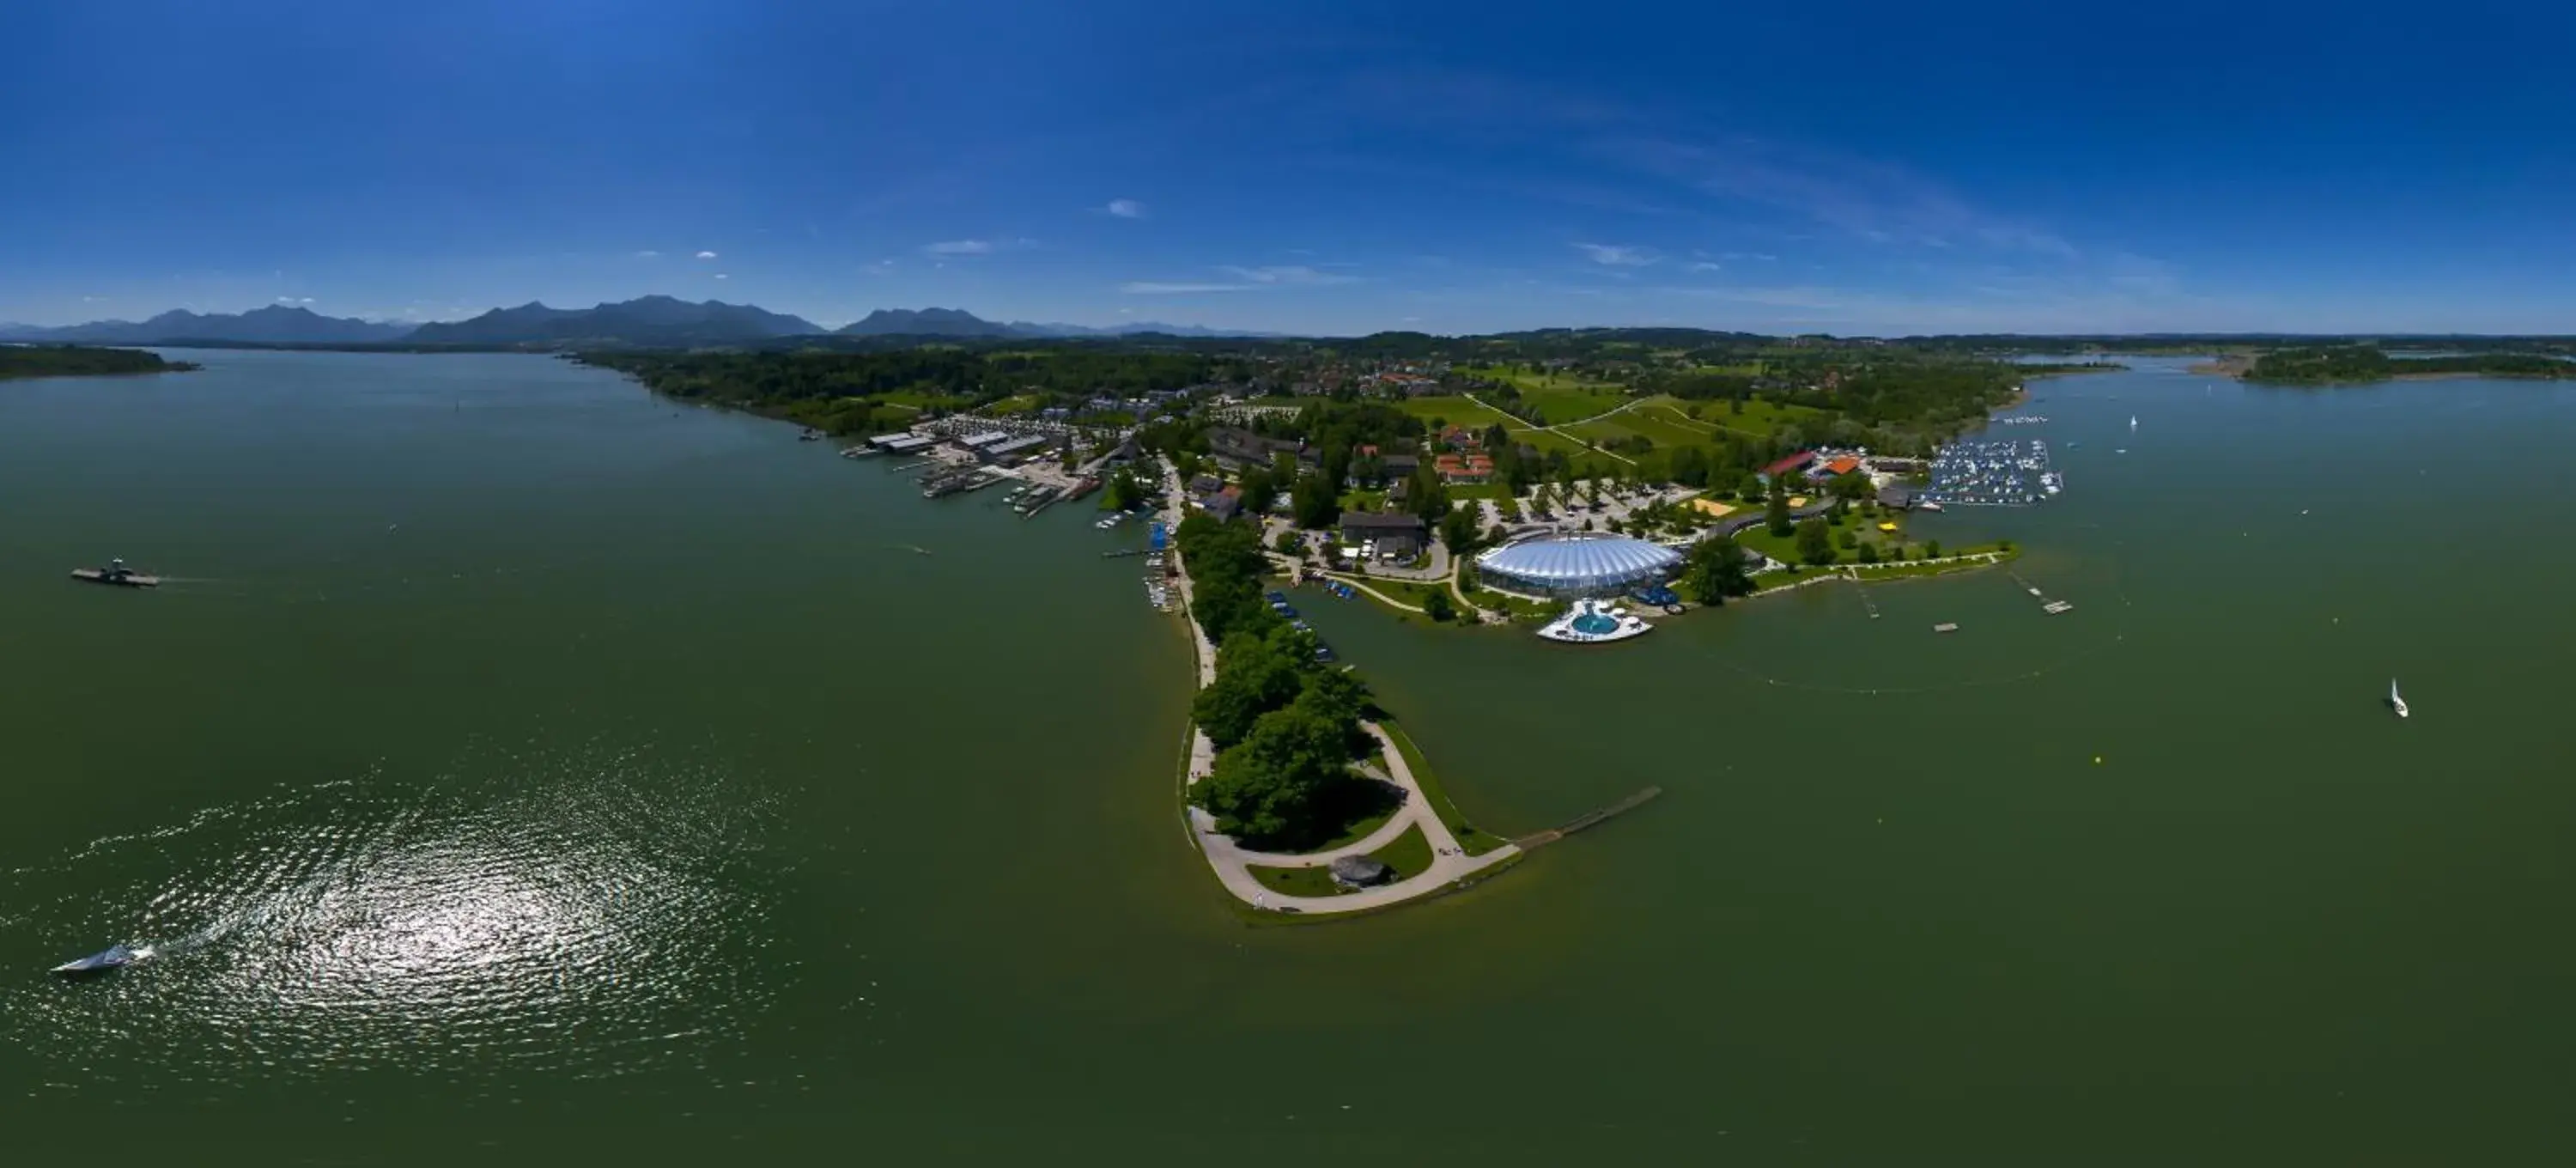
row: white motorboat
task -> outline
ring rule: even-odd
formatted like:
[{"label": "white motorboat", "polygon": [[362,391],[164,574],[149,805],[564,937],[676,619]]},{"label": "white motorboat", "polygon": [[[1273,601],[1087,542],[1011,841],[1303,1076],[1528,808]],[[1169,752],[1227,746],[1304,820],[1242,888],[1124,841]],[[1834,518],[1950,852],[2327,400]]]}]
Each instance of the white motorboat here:
[{"label": "white motorboat", "polygon": [[2402,719],[2410,716],[2409,707],[2400,694],[2396,682],[2392,677],[2388,698],[2388,703],[2395,714]]}]

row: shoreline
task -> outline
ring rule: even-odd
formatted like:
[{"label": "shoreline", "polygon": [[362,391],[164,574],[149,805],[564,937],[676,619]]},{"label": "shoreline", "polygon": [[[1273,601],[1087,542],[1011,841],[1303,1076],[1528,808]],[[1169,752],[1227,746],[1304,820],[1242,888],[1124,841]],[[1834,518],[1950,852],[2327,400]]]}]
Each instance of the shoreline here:
[{"label": "shoreline", "polygon": [[[1215,749],[1194,721],[1188,726],[1177,789],[1183,828],[1235,908],[1264,923],[1347,919],[1439,897],[1473,886],[1516,864],[1527,850],[1510,840],[1471,856],[1441,813],[1445,790],[1438,796],[1414,773],[1410,760],[1382,721],[1363,721],[1359,726],[1376,741],[1379,767],[1405,797],[1396,811],[1368,837],[1341,847],[1308,853],[1270,853],[1247,849],[1217,830],[1213,816],[1188,802],[1188,788],[1213,771]],[[1404,880],[1324,897],[1298,896],[1270,890],[1250,869],[1322,867],[1345,855],[1366,855],[1413,831],[1420,831],[1435,857],[1425,870]],[[1194,583],[1176,544],[1170,552],[1178,604],[1174,610],[1186,627],[1197,681],[1193,693],[1213,682],[1215,649],[1194,617]],[[1176,529],[1182,504],[1174,502],[1156,516]],[[1166,500],[1184,497],[1167,468]],[[1465,822],[1451,804],[1450,814]]]}]

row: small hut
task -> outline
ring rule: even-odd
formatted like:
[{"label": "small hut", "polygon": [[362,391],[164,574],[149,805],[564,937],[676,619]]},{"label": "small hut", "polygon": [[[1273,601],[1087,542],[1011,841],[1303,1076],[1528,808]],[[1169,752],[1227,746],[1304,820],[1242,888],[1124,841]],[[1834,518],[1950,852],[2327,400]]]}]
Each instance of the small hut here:
[{"label": "small hut", "polygon": [[1371,857],[1361,855],[1343,856],[1331,862],[1329,870],[1335,882],[1345,887],[1358,888],[1381,885],[1391,880],[1394,874],[1389,866]]}]

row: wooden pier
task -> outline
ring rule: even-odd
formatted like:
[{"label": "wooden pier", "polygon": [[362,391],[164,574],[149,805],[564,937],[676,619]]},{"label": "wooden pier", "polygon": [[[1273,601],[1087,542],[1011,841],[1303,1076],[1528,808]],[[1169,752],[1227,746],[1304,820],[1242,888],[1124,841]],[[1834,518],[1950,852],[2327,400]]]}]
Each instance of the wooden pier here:
[{"label": "wooden pier", "polygon": [[1571,835],[1593,828],[1610,819],[1639,807],[1662,794],[1661,786],[1649,786],[1613,804],[1587,812],[1556,828],[1550,829],[1513,841],[1520,849],[1529,850],[1559,841]]}]

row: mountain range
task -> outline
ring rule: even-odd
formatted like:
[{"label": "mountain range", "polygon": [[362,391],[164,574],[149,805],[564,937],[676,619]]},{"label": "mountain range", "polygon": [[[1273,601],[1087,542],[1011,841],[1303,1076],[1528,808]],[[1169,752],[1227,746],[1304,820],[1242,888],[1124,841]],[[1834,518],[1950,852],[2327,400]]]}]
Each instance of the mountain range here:
[{"label": "mountain range", "polygon": [[1009,338],[1111,337],[1153,333],[1187,337],[1278,336],[1145,322],[1101,328],[1074,325],[987,321],[959,308],[881,309],[837,330],[828,330],[800,317],[716,301],[693,303],[660,294],[583,309],[557,309],[538,302],[491,310],[467,320],[414,325],[322,316],[302,307],[271,306],[239,314],[164,313],[141,322],[114,320],[53,328],[0,324],[0,341],[142,345],[173,345],[191,341],[256,345],[374,345],[555,348],[590,346],[677,348],[765,344],[799,336]]},{"label": "mountain range", "polygon": [[524,345],[621,344],[678,347],[730,344],[825,332],[820,327],[802,318],[774,313],[752,306],[712,301],[692,303],[665,296],[656,295],[585,309],[557,309],[535,302],[513,308],[495,309],[465,321],[423,324],[402,338],[406,343],[428,345]]},{"label": "mountain range", "polygon": [[257,344],[364,344],[398,340],[413,330],[410,326],[322,316],[302,307],[270,306],[239,314],[202,315],[184,310],[168,311],[141,322],[111,320],[54,328],[13,325],[0,326],[0,340],[114,344],[164,344],[188,340]]}]

